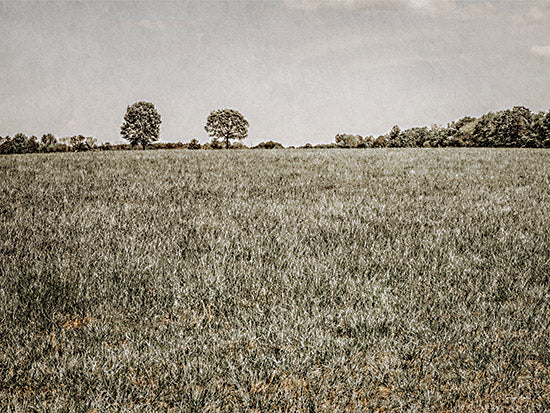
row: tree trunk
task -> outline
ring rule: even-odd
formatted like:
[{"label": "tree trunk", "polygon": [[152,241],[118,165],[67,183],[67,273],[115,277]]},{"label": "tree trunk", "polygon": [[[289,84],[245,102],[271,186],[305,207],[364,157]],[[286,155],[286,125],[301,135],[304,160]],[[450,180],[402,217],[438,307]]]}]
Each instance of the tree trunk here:
[{"label": "tree trunk", "polygon": [[146,147],[147,143],[146,142],[142,142],[142,146],[143,150],[146,150]]},{"label": "tree trunk", "polygon": [[226,149],[229,149],[229,137],[227,136],[225,137],[226,145]]}]

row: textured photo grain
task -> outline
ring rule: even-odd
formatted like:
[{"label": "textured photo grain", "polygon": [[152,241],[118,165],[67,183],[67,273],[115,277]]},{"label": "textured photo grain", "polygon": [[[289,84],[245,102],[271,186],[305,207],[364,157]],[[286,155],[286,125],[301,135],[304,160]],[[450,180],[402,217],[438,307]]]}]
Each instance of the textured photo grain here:
[{"label": "textured photo grain", "polygon": [[0,2],[0,412],[539,412],[550,410],[550,30],[550,4],[545,0],[342,0],[170,1]]}]

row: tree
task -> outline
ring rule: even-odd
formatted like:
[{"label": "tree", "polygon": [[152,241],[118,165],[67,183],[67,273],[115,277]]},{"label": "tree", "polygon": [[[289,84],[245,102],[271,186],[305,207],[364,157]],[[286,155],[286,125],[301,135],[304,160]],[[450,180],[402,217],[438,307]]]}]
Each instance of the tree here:
[{"label": "tree", "polygon": [[188,149],[195,150],[201,149],[201,146],[199,142],[196,138],[194,138],[188,143],[187,147]]},{"label": "tree", "polygon": [[28,137],[25,135],[21,133],[17,133],[11,142],[12,149],[12,153],[17,153],[19,154],[28,152]]},{"label": "tree", "polygon": [[427,127],[412,127],[414,128],[407,129],[400,132],[399,138],[401,147],[422,147],[425,141],[429,139],[429,131]]},{"label": "tree", "polygon": [[29,139],[27,143],[27,149],[29,153],[34,153],[39,151],[39,147],[38,138],[34,135],[32,135]]},{"label": "tree", "polygon": [[86,151],[90,148],[86,145],[86,138],[82,135],[76,135],[71,137],[70,138],[70,145],[73,151],[78,152],[82,151]]},{"label": "tree", "polygon": [[226,140],[225,141],[226,148],[230,148],[229,141],[231,139],[236,139],[241,140],[246,138],[248,134],[248,128],[249,124],[242,114],[235,110],[231,109],[221,109],[211,112],[207,119],[205,129],[212,137]]},{"label": "tree", "polygon": [[544,117],[542,121],[542,126],[541,139],[544,147],[549,148],[550,146],[550,110],[549,110]]},{"label": "tree", "polygon": [[127,111],[124,117],[124,122],[121,128],[121,134],[123,138],[129,141],[132,146],[141,145],[145,149],[147,144],[159,139],[161,119],[160,115],[156,110],[152,103],[140,101],[127,107]]},{"label": "tree", "polygon": [[216,150],[223,149],[223,143],[220,141],[215,137],[209,142],[207,143],[202,147],[205,149],[212,149]]},{"label": "tree", "polygon": [[527,108],[522,106],[514,106],[511,112],[511,118],[510,133],[508,142],[506,142],[508,146],[523,146],[521,143],[525,138],[526,140],[531,133],[531,128],[533,115],[531,111]]},{"label": "tree", "polygon": [[8,154],[12,153],[12,139],[9,135],[4,138],[0,138],[0,154]]},{"label": "tree", "polygon": [[448,146],[451,144],[450,139],[456,132],[456,130],[448,126],[446,127],[439,127],[435,130],[431,131],[431,135],[430,146],[437,147]]},{"label": "tree", "polygon": [[400,135],[401,134],[401,130],[398,125],[394,125],[389,133],[388,138],[388,142],[390,147],[397,147],[401,146]]},{"label": "tree", "polygon": [[52,145],[56,143],[56,139],[54,135],[50,133],[46,134],[44,134],[41,138],[41,142],[44,147],[46,147]]},{"label": "tree", "polygon": [[466,145],[469,146],[490,147],[495,145],[495,120],[496,116],[493,112],[489,112],[478,119],[473,123],[473,128],[467,137]]},{"label": "tree", "polygon": [[97,138],[93,137],[86,137],[85,139],[85,143],[87,147],[89,150],[96,149],[97,147]]},{"label": "tree", "polygon": [[379,135],[373,142],[373,147],[386,147],[388,144],[388,135]]},{"label": "tree", "polygon": [[281,143],[270,140],[271,141],[261,142],[255,147],[253,148],[264,149],[284,149],[284,147]]},{"label": "tree", "polygon": [[345,148],[356,148],[360,146],[363,142],[363,137],[359,135],[345,134],[337,134],[335,137],[335,141],[338,146]]}]

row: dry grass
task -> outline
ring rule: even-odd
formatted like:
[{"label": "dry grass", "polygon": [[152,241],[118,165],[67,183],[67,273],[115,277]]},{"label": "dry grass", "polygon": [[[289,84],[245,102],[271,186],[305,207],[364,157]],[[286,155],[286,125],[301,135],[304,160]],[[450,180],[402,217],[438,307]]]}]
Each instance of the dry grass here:
[{"label": "dry grass", "polygon": [[187,151],[127,152],[9,156],[0,159],[0,404],[3,411],[119,410],[132,411],[390,411],[541,411],[550,408],[550,277],[550,152],[542,150],[505,150],[485,149],[383,150]]}]

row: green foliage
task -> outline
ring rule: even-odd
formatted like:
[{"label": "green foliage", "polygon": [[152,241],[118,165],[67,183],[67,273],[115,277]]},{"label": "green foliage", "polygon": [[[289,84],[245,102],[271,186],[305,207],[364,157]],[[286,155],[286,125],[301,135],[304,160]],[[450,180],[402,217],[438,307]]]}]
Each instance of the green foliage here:
[{"label": "green foliage", "polygon": [[146,145],[159,139],[161,119],[160,115],[157,111],[152,103],[141,101],[128,106],[124,118],[124,122],[121,128],[121,137],[129,142],[133,146],[141,145],[145,149]]},{"label": "green foliage", "polygon": [[214,138],[210,146],[213,147],[218,138],[225,141],[225,147],[230,148],[230,140],[236,139],[239,140],[245,139],[248,135],[248,130],[249,124],[242,114],[235,110],[231,109],[219,109],[210,113],[206,121],[205,130]]}]

